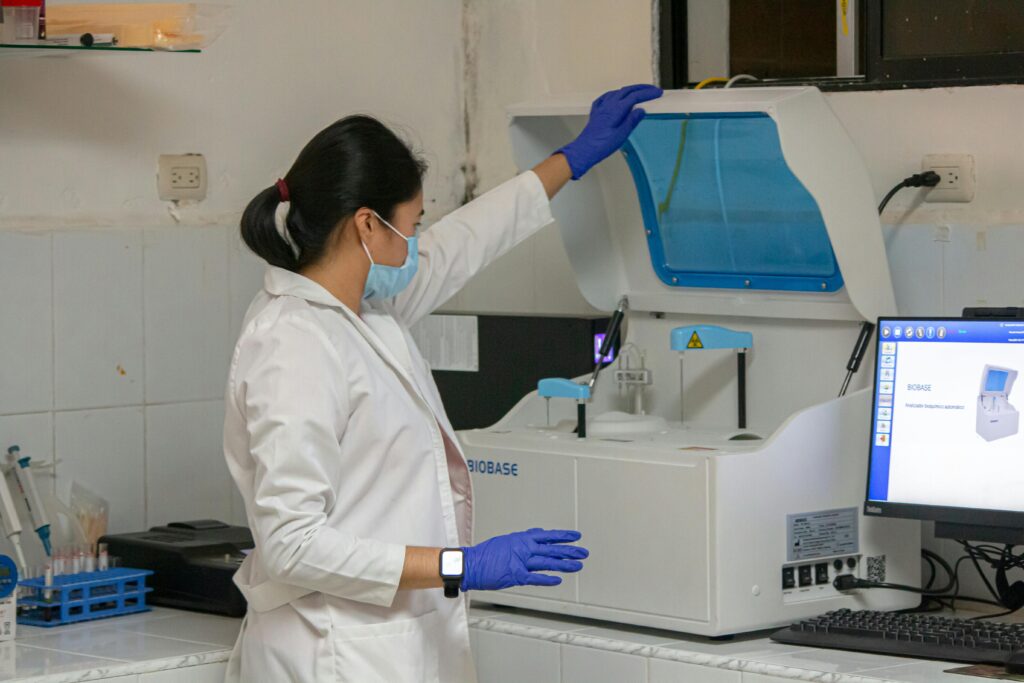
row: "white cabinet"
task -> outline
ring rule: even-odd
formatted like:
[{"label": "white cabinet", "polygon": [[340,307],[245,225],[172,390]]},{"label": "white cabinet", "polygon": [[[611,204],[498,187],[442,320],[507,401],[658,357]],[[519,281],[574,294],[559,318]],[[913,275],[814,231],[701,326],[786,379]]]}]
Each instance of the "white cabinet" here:
[{"label": "white cabinet", "polygon": [[636,656],[581,647],[564,645],[562,649],[562,683],[646,683],[646,659]]},{"label": "white cabinet", "polygon": [[223,683],[227,665],[223,663],[207,664],[139,675],[139,683]]},{"label": "white cabinet", "polygon": [[476,637],[478,672],[478,679],[483,683],[560,683],[560,668],[559,645],[555,643],[486,631],[478,631]]},{"label": "white cabinet", "polygon": [[792,679],[753,673],[742,673],[742,683],[792,683]]},{"label": "white cabinet", "polygon": [[651,659],[649,663],[649,672],[648,683],[741,683],[745,680],[740,672],[701,666],[688,663],[657,659]]}]

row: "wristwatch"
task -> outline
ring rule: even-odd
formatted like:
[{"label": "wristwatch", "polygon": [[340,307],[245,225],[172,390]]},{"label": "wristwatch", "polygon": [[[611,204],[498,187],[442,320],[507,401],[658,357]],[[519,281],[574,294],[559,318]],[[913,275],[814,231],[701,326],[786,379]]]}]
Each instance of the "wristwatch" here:
[{"label": "wristwatch", "polygon": [[445,597],[452,598],[458,597],[462,580],[464,575],[464,551],[460,548],[445,548],[440,551],[439,573],[443,583]]}]

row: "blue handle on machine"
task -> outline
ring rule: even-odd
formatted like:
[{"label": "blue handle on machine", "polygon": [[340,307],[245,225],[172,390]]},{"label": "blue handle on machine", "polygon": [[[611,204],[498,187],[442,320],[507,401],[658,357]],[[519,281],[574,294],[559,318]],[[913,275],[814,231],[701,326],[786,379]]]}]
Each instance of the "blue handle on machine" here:
[{"label": "blue handle on machine", "polygon": [[548,398],[569,398],[581,401],[590,399],[590,386],[579,384],[568,379],[560,378],[547,378],[538,381],[538,393],[541,397]]},{"label": "blue handle on machine", "polygon": [[751,333],[732,330],[727,328],[711,325],[696,325],[676,328],[671,333],[671,349],[678,352],[712,349],[738,349],[743,350],[753,348],[753,337]]}]

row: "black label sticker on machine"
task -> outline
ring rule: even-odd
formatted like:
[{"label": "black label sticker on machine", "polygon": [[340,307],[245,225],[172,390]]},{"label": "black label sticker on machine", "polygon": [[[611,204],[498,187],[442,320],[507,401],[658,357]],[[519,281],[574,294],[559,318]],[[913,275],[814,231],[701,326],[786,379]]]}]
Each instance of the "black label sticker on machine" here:
[{"label": "black label sticker on machine", "polygon": [[858,508],[843,508],[838,509],[798,514],[787,514],[787,561],[794,562],[838,555],[853,555],[859,553]]}]

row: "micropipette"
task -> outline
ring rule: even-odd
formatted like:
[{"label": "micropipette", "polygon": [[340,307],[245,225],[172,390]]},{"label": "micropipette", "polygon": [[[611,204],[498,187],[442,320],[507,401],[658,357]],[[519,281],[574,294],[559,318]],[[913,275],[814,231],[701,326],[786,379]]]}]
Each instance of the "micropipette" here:
[{"label": "micropipette", "polygon": [[3,526],[4,535],[11,541],[19,567],[26,568],[27,566],[20,542],[20,536],[22,529],[18,515],[5,476],[0,471],[0,520]]},{"label": "micropipette", "polygon": [[41,541],[47,556],[51,556],[50,523],[46,514],[46,510],[39,495],[31,468],[29,456],[20,456],[20,447],[13,446],[7,451],[13,462],[13,467],[19,488],[27,507],[34,528]]}]

